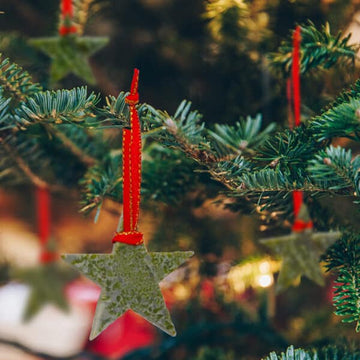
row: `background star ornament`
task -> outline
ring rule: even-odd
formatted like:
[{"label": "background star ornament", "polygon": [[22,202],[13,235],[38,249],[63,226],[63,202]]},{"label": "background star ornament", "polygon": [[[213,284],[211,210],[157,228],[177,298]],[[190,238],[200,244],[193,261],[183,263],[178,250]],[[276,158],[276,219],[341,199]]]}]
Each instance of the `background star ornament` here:
[{"label": "background star ornament", "polygon": [[[295,224],[305,225],[303,230],[294,230],[288,235],[264,239],[260,240],[261,243],[270,248],[278,255],[282,257],[282,264],[276,286],[278,292],[282,291],[295,283],[303,275],[321,286],[325,285],[322,271],[319,264],[320,255],[324,253],[326,249],[342,236],[339,231],[321,232],[314,232],[306,206],[303,205],[301,209],[298,217],[294,224],[293,230],[295,228]],[[311,224],[311,227],[306,228],[306,224]]]},{"label": "background star ornament", "polygon": [[135,246],[117,242],[113,246],[112,254],[71,254],[63,255],[64,260],[75,267],[100,286],[102,290],[98,302],[90,336],[91,341],[127,310],[131,309],[171,336],[175,336],[176,332],[163,298],[159,285],[160,281],[193,255],[193,251],[161,252],[148,252],[143,244]]},{"label": "background star ornament", "polygon": [[109,38],[103,37],[92,37],[78,36],[74,34],[69,34],[71,35],[51,37],[31,39],[29,41],[30,44],[42,52],[49,56],[52,60],[50,71],[50,81],[54,84],[69,74],[72,73],[81,78],[90,84],[95,84],[95,79],[88,60],[89,57],[107,44]]},{"label": "background star ornament", "polygon": [[23,316],[24,321],[29,321],[39,312],[44,305],[48,304],[52,304],[65,311],[69,310],[68,302],[67,302],[64,289],[67,284],[79,277],[79,273],[70,267],[66,266],[60,262],[50,262],[30,268],[13,270],[12,278],[28,285],[31,289],[29,298]]}]

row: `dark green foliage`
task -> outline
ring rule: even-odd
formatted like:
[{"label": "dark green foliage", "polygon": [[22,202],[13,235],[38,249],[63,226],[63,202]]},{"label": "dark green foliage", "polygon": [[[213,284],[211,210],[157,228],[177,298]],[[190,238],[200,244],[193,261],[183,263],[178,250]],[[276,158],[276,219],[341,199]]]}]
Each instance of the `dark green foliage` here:
[{"label": "dark green foliage", "polygon": [[360,351],[343,346],[337,345],[339,346],[329,346],[317,349],[313,349],[305,350],[300,348],[298,349],[294,349],[294,346],[289,346],[285,353],[277,354],[275,352],[271,352],[264,360],[353,360],[360,359]]},{"label": "dark green foliage", "polygon": [[31,96],[41,90],[41,85],[32,83],[30,75],[19,66],[15,63],[11,63],[7,58],[3,59],[0,53],[0,85],[6,95],[11,97],[19,101],[26,100],[27,96]]},{"label": "dark green foliage", "polygon": [[92,115],[92,111],[94,106],[98,100],[97,96],[93,93],[88,95],[86,86],[69,90],[63,90],[39,92],[30,97],[23,103],[22,102],[16,112],[16,119],[19,127],[25,127],[31,124],[40,122],[45,124],[52,123],[56,124],[69,123],[81,123],[85,126],[92,126],[86,122]]},{"label": "dark green foliage", "polygon": [[330,146],[316,155],[314,159],[309,162],[308,170],[312,179],[322,188],[336,191],[340,191],[345,194],[352,194],[355,190],[358,195],[357,181],[360,164],[360,159],[358,155],[352,160],[352,151],[339,147]]},{"label": "dark green foliage", "polygon": [[340,100],[340,104],[336,105],[310,121],[309,129],[319,141],[330,139],[334,137],[347,137],[359,141],[360,137],[360,122],[359,120],[360,116],[359,112],[360,102],[360,98],[355,94],[347,99]]},{"label": "dark green foliage", "polygon": [[127,92],[120,92],[117,97],[112,96],[106,97],[106,105],[103,111],[105,117],[105,121],[111,121],[112,123],[111,127],[118,123],[124,127],[124,124],[128,125],[129,115],[129,109],[126,104],[125,99],[128,94]]},{"label": "dark green foliage", "polygon": [[81,211],[86,213],[96,208],[100,209],[103,201],[106,196],[121,202],[122,196],[122,158],[120,152],[115,152],[108,155],[102,162],[89,168],[83,179],[80,183],[82,187],[82,201],[81,203],[82,207]]},{"label": "dark green foliage", "polygon": [[[341,61],[341,65],[347,65],[354,64],[357,51],[360,47],[355,44],[349,44],[350,36],[342,37],[342,32],[338,32],[335,36],[330,33],[330,28],[329,24],[323,25],[319,31],[311,21],[306,24],[301,25],[301,44],[300,46],[301,60],[300,70],[302,74],[306,73],[310,70],[318,68],[323,69],[329,69],[336,63]],[[271,54],[270,58],[272,67],[280,72],[286,77],[290,76],[292,64],[292,36],[289,39],[283,42],[279,48],[279,52]]]},{"label": "dark green foliage", "polygon": [[234,356],[232,352],[225,352],[223,349],[219,348],[212,348],[205,346],[198,350],[198,352],[196,356],[191,358],[191,360],[235,360]]},{"label": "dark green foliage", "polygon": [[356,331],[360,332],[360,234],[352,233],[348,231],[343,234],[342,238],[329,248],[324,257],[328,271],[329,270],[335,271],[337,274],[337,278],[334,286],[335,290],[333,301],[336,308],[335,314],[339,315],[344,317],[342,321],[347,323],[354,322],[356,323]]},{"label": "dark green foliage", "polygon": [[142,187],[141,192],[145,201],[152,201],[161,202],[174,205],[182,201],[187,194],[198,189],[199,183],[198,176],[193,172],[195,168],[194,162],[186,157],[180,151],[172,151],[155,143],[145,150],[144,155],[144,159],[142,163],[143,174],[142,179]]},{"label": "dark green foliage", "polygon": [[260,148],[259,153],[255,158],[263,163],[266,162],[269,167],[280,170],[286,174],[293,175],[296,173],[301,174],[306,166],[307,161],[313,157],[314,153],[318,150],[319,146],[305,129],[300,127],[293,130],[287,130],[278,133],[272,137]]},{"label": "dark green foliage", "polygon": [[166,145],[176,147],[186,151],[193,151],[196,153],[202,147],[209,147],[205,145],[204,128],[205,124],[201,123],[202,115],[197,111],[191,111],[191,102],[183,100],[172,117],[167,112],[156,110],[148,105],[147,107],[148,111],[147,116],[142,119],[150,124],[149,128],[154,131],[154,126],[160,127],[163,130],[167,130],[165,134],[166,137],[162,139]]},{"label": "dark green foliage", "polygon": [[219,157],[230,155],[239,155],[243,153],[250,155],[269,138],[270,134],[275,130],[275,123],[272,123],[263,130],[261,129],[262,125],[262,117],[259,115],[254,118],[248,117],[240,122],[236,122],[234,126],[219,124],[215,124],[215,131],[208,131],[211,143]]}]

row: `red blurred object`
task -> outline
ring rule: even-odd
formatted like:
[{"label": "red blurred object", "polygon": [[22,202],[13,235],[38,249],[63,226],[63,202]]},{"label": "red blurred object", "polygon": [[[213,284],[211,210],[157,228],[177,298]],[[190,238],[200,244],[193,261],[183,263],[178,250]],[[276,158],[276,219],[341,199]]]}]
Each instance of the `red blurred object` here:
[{"label": "red blurred object", "polygon": [[293,56],[292,72],[293,90],[294,102],[294,106],[295,126],[300,126],[301,123],[300,116],[301,97],[300,90],[300,50],[301,34],[301,30],[300,26],[297,26],[294,33],[293,38],[293,51],[292,58]]},{"label": "red blurred object", "polygon": [[55,261],[58,259],[58,255],[54,252],[48,251],[48,242],[50,238],[51,215],[50,206],[50,193],[48,188],[42,187],[36,187],[37,216],[39,237],[41,246],[40,263],[47,263]]},{"label": "red blurred object", "polygon": [[77,29],[75,25],[69,26],[62,25],[59,29],[59,35],[64,36],[64,35],[75,34],[77,31]]},{"label": "red blurred object", "polygon": [[62,0],[61,9],[62,15],[63,17],[67,16],[72,17],[73,15],[73,9],[72,0]]},{"label": "red blurred object", "polygon": [[[149,346],[154,343],[156,336],[156,330],[152,325],[134,312],[129,310],[100,334],[97,338],[92,341],[85,344],[87,350],[102,356],[118,358],[130,352],[139,348]],[[72,302],[88,307],[90,312],[94,314],[98,298],[100,294],[101,290],[97,285],[89,281],[85,281],[81,279],[75,281],[68,285],[66,289],[67,296]]]},{"label": "red blurred object", "polygon": [[149,346],[154,343],[156,336],[156,329],[148,322],[131,310],[128,310],[127,312],[113,323],[106,329],[95,339],[88,343],[87,350],[103,356],[114,357],[120,357],[139,348]]},{"label": "red blurred object", "polygon": [[61,7],[61,16],[64,23],[59,27],[59,36],[63,36],[71,34],[75,34],[77,31],[77,29],[75,25],[71,24],[73,16],[73,7],[72,0],[62,0]]}]

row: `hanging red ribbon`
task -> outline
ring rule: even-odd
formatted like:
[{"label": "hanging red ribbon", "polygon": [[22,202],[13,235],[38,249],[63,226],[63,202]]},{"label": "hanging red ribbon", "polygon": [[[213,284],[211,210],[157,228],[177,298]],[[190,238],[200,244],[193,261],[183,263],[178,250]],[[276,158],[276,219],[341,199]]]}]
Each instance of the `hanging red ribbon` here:
[{"label": "hanging red ribbon", "polygon": [[141,133],[139,117],[136,107],[139,101],[138,87],[139,75],[139,70],[135,69],[132,81],[130,94],[126,97],[125,101],[129,105],[130,115],[130,129],[123,129],[123,217],[123,231],[115,235],[112,242],[121,242],[132,245],[140,245],[143,241],[142,233],[137,231],[137,226],[139,214],[140,200],[141,170]]},{"label": "hanging red ribbon", "polygon": [[59,35],[62,36],[70,34],[73,34],[77,32],[76,26],[72,24],[73,12],[73,7],[72,0],[62,0],[61,7],[61,15],[62,23],[60,27],[59,28]]},{"label": "hanging red ribbon", "polygon": [[40,263],[46,263],[51,262],[57,259],[56,254],[48,250],[48,243],[50,236],[50,221],[51,217],[50,212],[50,194],[48,188],[38,187],[36,190],[37,214],[38,226],[39,238],[41,246]]},{"label": "hanging red ribbon", "polygon": [[292,83],[290,78],[288,78],[286,84],[286,94],[288,105],[288,109],[287,107],[288,113],[288,118],[289,128],[292,129],[293,129],[294,125],[293,108],[292,99]]},{"label": "hanging red ribbon", "polygon": [[301,30],[300,26],[297,26],[294,32],[293,37],[293,51],[292,74],[293,90],[294,102],[294,106],[295,126],[299,126],[301,124],[300,117],[300,106],[301,102],[300,85],[300,50],[301,34]]},{"label": "hanging red ribbon", "polygon": [[[291,81],[288,78],[287,85],[287,96],[289,104],[289,108],[291,109],[291,82],[292,83],[293,105],[295,122],[295,126],[300,126],[301,122],[301,115],[300,111],[301,103],[300,80],[300,53],[301,31],[301,27],[297,26],[294,32],[293,37],[292,69],[291,74]],[[303,231],[306,229],[311,229],[313,226],[312,220],[304,221],[298,218],[300,210],[303,205],[303,192],[299,190],[295,190],[293,193],[293,208],[295,220],[292,227],[292,231],[299,232]],[[293,125],[292,122],[292,117],[289,113],[289,125],[291,129]]]}]

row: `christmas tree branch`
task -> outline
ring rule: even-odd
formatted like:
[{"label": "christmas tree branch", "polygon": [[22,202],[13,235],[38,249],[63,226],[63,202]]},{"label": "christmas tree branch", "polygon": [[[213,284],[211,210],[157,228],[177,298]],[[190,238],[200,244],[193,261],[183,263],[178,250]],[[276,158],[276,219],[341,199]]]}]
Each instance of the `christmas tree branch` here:
[{"label": "christmas tree branch", "polygon": [[98,101],[98,97],[93,93],[88,96],[86,87],[82,87],[69,90],[47,91],[39,92],[28,98],[16,109],[16,118],[19,127],[26,127],[33,124],[42,122],[45,123],[59,124],[68,123],[81,124],[84,126],[95,126],[91,123],[88,123],[88,120],[94,118],[93,109]]},{"label": "christmas tree branch", "polygon": [[[301,59],[300,70],[303,75],[311,70],[317,68],[324,69],[328,69],[332,67],[341,60],[341,64],[346,66],[350,64],[354,65],[359,45],[355,44],[349,44],[351,34],[344,38],[340,32],[333,36],[330,32],[330,27],[328,23],[319,30],[315,26],[310,20],[307,24],[301,25],[301,43],[300,47]],[[292,35],[287,40],[282,42],[277,53],[272,53],[269,57],[270,61],[270,65],[275,71],[279,72],[285,77],[289,77],[291,72],[292,64]]]},{"label": "christmas tree branch", "polygon": [[351,150],[346,150],[340,147],[335,147],[331,146],[316,155],[314,159],[309,162],[308,170],[312,179],[323,188],[342,192],[351,195],[355,192],[358,195],[357,181],[360,164],[360,159],[357,155],[353,160]]},{"label": "christmas tree branch", "polygon": [[10,63],[10,60],[8,58],[2,59],[2,55],[0,53],[0,85],[5,92],[11,97],[15,99],[19,102],[21,101],[25,101],[27,97],[33,95],[41,90],[41,86],[39,84],[33,83],[30,75],[19,66],[14,63]]},{"label": "christmas tree branch", "polygon": [[84,152],[82,148],[80,147],[61,131],[56,127],[52,126],[46,126],[46,129],[62,142],[62,144],[84,164],[88,167],[95,165],[97,159],[91,156]]},{"label": "christmas tree branch", "polygon": [[264,360],[324,360],[328,359],[347,360],[354,359],[360,356],[360,353],[358,349],[354,349],[353,346],[337,345],[327,346],[320,348],[313,348],[309,350],[305,350],[300,348],[296,349],[291,344],[286,350],[286,352],[282,352],[279,355],[272,351]]},{"label": "christmas tree branch", "polygon": [[11,157],[17,165],[27,177],[31,182],[33,184],[38,187],[43,188],[50,188],[50,185],[44,180],[37,176],[25,162],[22,157],[18,154],[14,148],[9,145],[1,136],[0,138],[0,143],[3,147],[7,153],[9,157]]},{"label": "christmas tree branch", "polygon": [[335,290],[335,295],[333,299],[336,309],[335,313],[344,317],[343,322],[356,322],[356,331],[360,332],[360,235],[348,231],[343,233],[342,238],[329,248],[323,258],[326,262],[327,269],[333,271],[337,272],[337,278],[334,286]]}]

